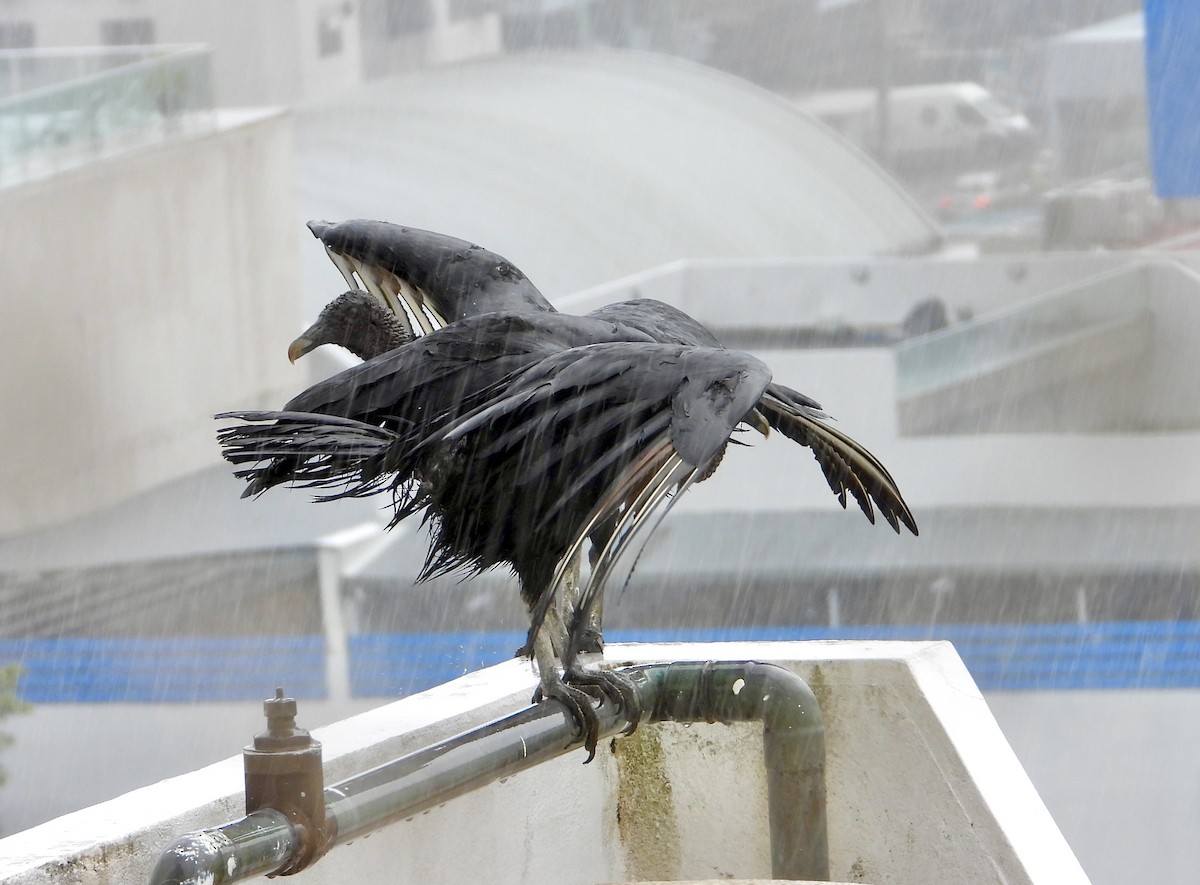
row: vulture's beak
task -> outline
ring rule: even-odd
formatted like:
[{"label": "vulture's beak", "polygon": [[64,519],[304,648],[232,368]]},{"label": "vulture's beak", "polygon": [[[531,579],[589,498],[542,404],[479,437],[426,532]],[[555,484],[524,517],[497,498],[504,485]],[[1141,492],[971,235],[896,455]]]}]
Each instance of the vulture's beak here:
[{"label": "vulture's beak", "polygon": [[318,346],[320,342],[312,340],[306,333],[295,339],[290,345],[288,349],[288,357],[290,362],[294,364],[296,360],[310,352]]}]

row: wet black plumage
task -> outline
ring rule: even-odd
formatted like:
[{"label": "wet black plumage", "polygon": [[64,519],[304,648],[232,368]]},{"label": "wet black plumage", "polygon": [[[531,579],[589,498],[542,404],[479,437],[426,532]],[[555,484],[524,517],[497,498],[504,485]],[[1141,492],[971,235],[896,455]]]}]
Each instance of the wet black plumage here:
[{"label": "wet black plumage", "polygon": [[423,332],[474,315],[498,311],[521,312],[555,310],[528,278],[508,260],[468,241],[433,232],[372,220],[357,219],[336,224],[312,220],[307,226],[326,247],[327,253],[352,286],[367,291],[385,303],[397,317],[404,317]]},{"label": "wet black plumage", "polygon": [[[428,231],[371,220],[353,220],[337,223],[310,221],[309,226],[351,286],[368,289],[394,313],[413,316],[429,308],[442,317],[464,318],[498,310],[554,314],[551,326],[570,315],[558,314],[527,277],[506,259],[463,240]],[[768,424],[792,440],[812,450],[834,494],[845,507],[851,496],[873,524],[876,508],[897,532],[902,524],[916,535],[916,523],[887,470],[867,449],[829,423],[818,402],[783,385],[771,383],[759,411]],[[723,348],[718,339],[701,323],[677,308],[653,299],[638,299],[610,304],[586,315],[592,319],[607,320],[624,328],[637,330],[658,342]]]},{"label": "wet black plumage", "polygon": [[[356,299],[383,317],[403,317],[402,328],[363,348],[360,319],[337,329],[320,321],[292,346],[298,353],[324,342],[341,343],[370,358],[372,349],[389,348],[367,362],[314,386],[289,402],[283,412],[228,415],[244,422],[219,432],[226,457],[236,463],[251,495],[283,482],[311,486],[332,497],[393,489],[397,522],[425,508],[434,532],[424,575],[507,564],[517,573],[531,615],[530,644],[542,674],[542,691],[567,700],[594,742],[594,713],[578,692],[557,678],[556,658],[573,682],[589,681],[575,665],[576,654],[587,645],[588,616],[600,598],[605,580],[636,534],[669,507],[674,495],[713,470],[738,423],[773,429],[810,448],[843,507],[852,496],[873,523],[876,506],[897,532],[902,523],[916,534],[916,524],[888,472],[866,449],[828,424],[817,402],[772,381],[767,366],[747,355],[726,350],[704,326],[671,306],[644,298],[608,306],[583,317],[558,314],[519,271],[502,258],[453,238],[377,222],[348,222],[341,225],[310,224],[350,283],[369,290],[376,301]],[[590,581],[566,613],[568,624],[557,623],[556,593],[590,536],[594,550]]]}]

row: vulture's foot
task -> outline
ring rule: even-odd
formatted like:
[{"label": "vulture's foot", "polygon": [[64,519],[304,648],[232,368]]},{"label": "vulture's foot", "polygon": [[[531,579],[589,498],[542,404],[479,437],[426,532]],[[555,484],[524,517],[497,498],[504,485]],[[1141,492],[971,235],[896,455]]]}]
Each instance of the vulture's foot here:
[{"label": "vulture's foot", "polygon": [[632,734],[636,729],[643,712],[638,692],[634,682],[621,673],[613,670],[591,669],[576,666],[567,672],[565,680],[569,685],[596,690],[604,694],[630,722],[624,734]]},{"label": "vulture's foot", "polygon": [[566,708],[577,729],[577,736],[582,738],[587,757],[584,762],[585,765],[594,758],[599,736],[599,719],[593,702],[598,699],[593,692],[567,684],[556,674],[551,678],[544,678],[532,697],[535,704],[551,698],[559,700]]}]

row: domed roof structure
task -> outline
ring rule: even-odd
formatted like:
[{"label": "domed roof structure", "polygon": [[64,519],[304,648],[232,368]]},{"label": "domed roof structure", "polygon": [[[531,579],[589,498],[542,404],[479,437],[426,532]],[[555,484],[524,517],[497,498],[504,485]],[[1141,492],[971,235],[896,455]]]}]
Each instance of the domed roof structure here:
[{"label": "domed roof structure", "polygon": [[[900,187],[866,155],[780,97],[746,81],[679,59],[634,52],[591,51],[518,56],[419,71],[373,84],[301,112],[298,129],[302,210],[308,218],[377,218],[460,236],[504,255],[520,266],[550,299],[677,260],[887,254],[924,252],[938,245],[938,229]],[[304,253],[327,274],[333,273],[315,244]],[[310,313],[328,300],[329,289],[311,293]]]}]

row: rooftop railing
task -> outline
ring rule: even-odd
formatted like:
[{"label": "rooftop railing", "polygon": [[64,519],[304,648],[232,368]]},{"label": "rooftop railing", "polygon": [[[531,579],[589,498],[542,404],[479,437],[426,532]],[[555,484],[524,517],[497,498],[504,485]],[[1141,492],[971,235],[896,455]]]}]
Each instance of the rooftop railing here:
[{"label": "rooftop railing", "polygon": [[141,145],[211,129],[213,122],[213,96],[210,49],[204,46],[170,45],[0,51],[0,184],[12,184],[49,175]]},{"label": "rooftop railing", "polygon": [[1116,270],[1082,285],[1073,286],[947,329],[901,343],[896,349],[897,393],[902,398],[926,394],[1064,344],[1077,337],[1134,323],[1149,314],[1148,297],[1143,268],[1135,267]]}]

